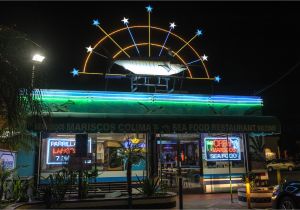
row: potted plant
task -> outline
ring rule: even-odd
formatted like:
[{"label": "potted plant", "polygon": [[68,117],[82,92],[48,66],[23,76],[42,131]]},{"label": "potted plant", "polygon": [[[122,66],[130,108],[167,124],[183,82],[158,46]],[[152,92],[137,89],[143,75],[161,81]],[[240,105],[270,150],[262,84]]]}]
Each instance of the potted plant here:
[{"label": "potted plant", "polygon": [[162,192],[163,192],[164,187],[163,189],[159,184],[159,178],[157,177],[153,178],[147,177],[143,177],[142,181],[137,175],[138,182],[138,186],[140,186],[136,188],[141,194],[147,197],[152,197],[150,196],[158,195]]}]

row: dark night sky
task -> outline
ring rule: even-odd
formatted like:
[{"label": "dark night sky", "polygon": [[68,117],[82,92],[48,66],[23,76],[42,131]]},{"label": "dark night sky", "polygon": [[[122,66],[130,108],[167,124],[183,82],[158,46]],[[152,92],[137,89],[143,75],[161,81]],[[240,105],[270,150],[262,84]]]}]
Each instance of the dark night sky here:
[{"label": "dark night sky", "polygon": [[[168,29],[169,22],[175,21],[177,25],[175,32],[188,39],[194,35],[196,28],[204,29],[204,36],[193,41],[192,45],[209,56],[207,66],[212,75],[220,75],[222,79],[220,84],[197,81],[183,83],[185,88],[200,93],[206,93],[213,86],[213,94],[227,94],[250,95],[273,82],[300,61],[300,2],[171,2],[150,2],[154,9],[151,18],[152,25],[156,25]],[[91,25],[92,19],[98,18],[105,29],[109,31],[123,26],[120,20],[124,17],[129,17],[130,24],[147,24],[147,13],[145,9],[149,2],[114,2],[0,2],[0,24],[11,26],[15,25],[17,29],[24,32],[43,47],[47,54],[47,59],[44,65],[39,68],[39,74],[44,80],[43,88],[88,89],[99,90],[103,89],[103,81],[97,77],[91,76],[72,78],[70,72],[74,66],[81,68],[86,53],[85,48],[104,35],[98,29]],[[300,66],[280,82],[260,95],[264,99],[266,115],[276,115],[286,126],[288,122],[298,123],[300,115],[297,100],[299,85],[298,80]],[[119,82],[111,81],[110,86]]]}]

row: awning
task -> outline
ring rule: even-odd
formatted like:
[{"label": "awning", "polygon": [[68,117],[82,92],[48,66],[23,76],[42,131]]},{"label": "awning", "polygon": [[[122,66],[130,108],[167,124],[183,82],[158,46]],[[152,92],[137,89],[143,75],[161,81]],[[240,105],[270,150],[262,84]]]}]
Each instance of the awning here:
[{"label": "awning", "polygon": [[149,132],[158,133],[204,133],[202,132],[211,133],[258,133],[277,134],[281,133],[281,128],[279,120],[275,117],[271,116],[200,116],[177,117],[159,118],[151,116],[145,116],[144,119],[131,117],[106,117],[92,118],[84,117],[86,118],[66,117],[53,117],[47,124],[47,130],[45,130],[43,124],[36,123],[30,126],[30,129],[36,131],[61,132],[73,132],[77,133],[82,132],[88,132],[93,133],[97,132],[134,133],[145,133]]}]

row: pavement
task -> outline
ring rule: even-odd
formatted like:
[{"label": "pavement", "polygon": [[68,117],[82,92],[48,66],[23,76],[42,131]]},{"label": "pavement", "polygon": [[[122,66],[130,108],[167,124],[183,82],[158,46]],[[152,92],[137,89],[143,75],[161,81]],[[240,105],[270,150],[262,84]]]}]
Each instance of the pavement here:
[{"label": "pavement", "polygon": [[[183,209],[248,209],[238,204],[237,193],[233,193],[233,198],[231,203],[231,197],[230,193],[218,193],[214,194],[189,194],[183,195]],[[176,208],[173,209],[179,209],[179,198],[178,196],[177,204]]]}]

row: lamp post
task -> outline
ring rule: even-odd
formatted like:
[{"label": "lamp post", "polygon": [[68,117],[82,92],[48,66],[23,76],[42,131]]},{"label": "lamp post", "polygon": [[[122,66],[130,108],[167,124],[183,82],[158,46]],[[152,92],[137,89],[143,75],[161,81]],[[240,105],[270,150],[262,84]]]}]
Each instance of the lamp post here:
[{"label": "lamp post", "polygon": [[34,87],[34,83],[35,69],[35,65],[41,63],[42,63],[45,58],[45,57],[39,54],[35,54],[32,58],[33,64],[32,71],[31,86],[33,89]]}]

